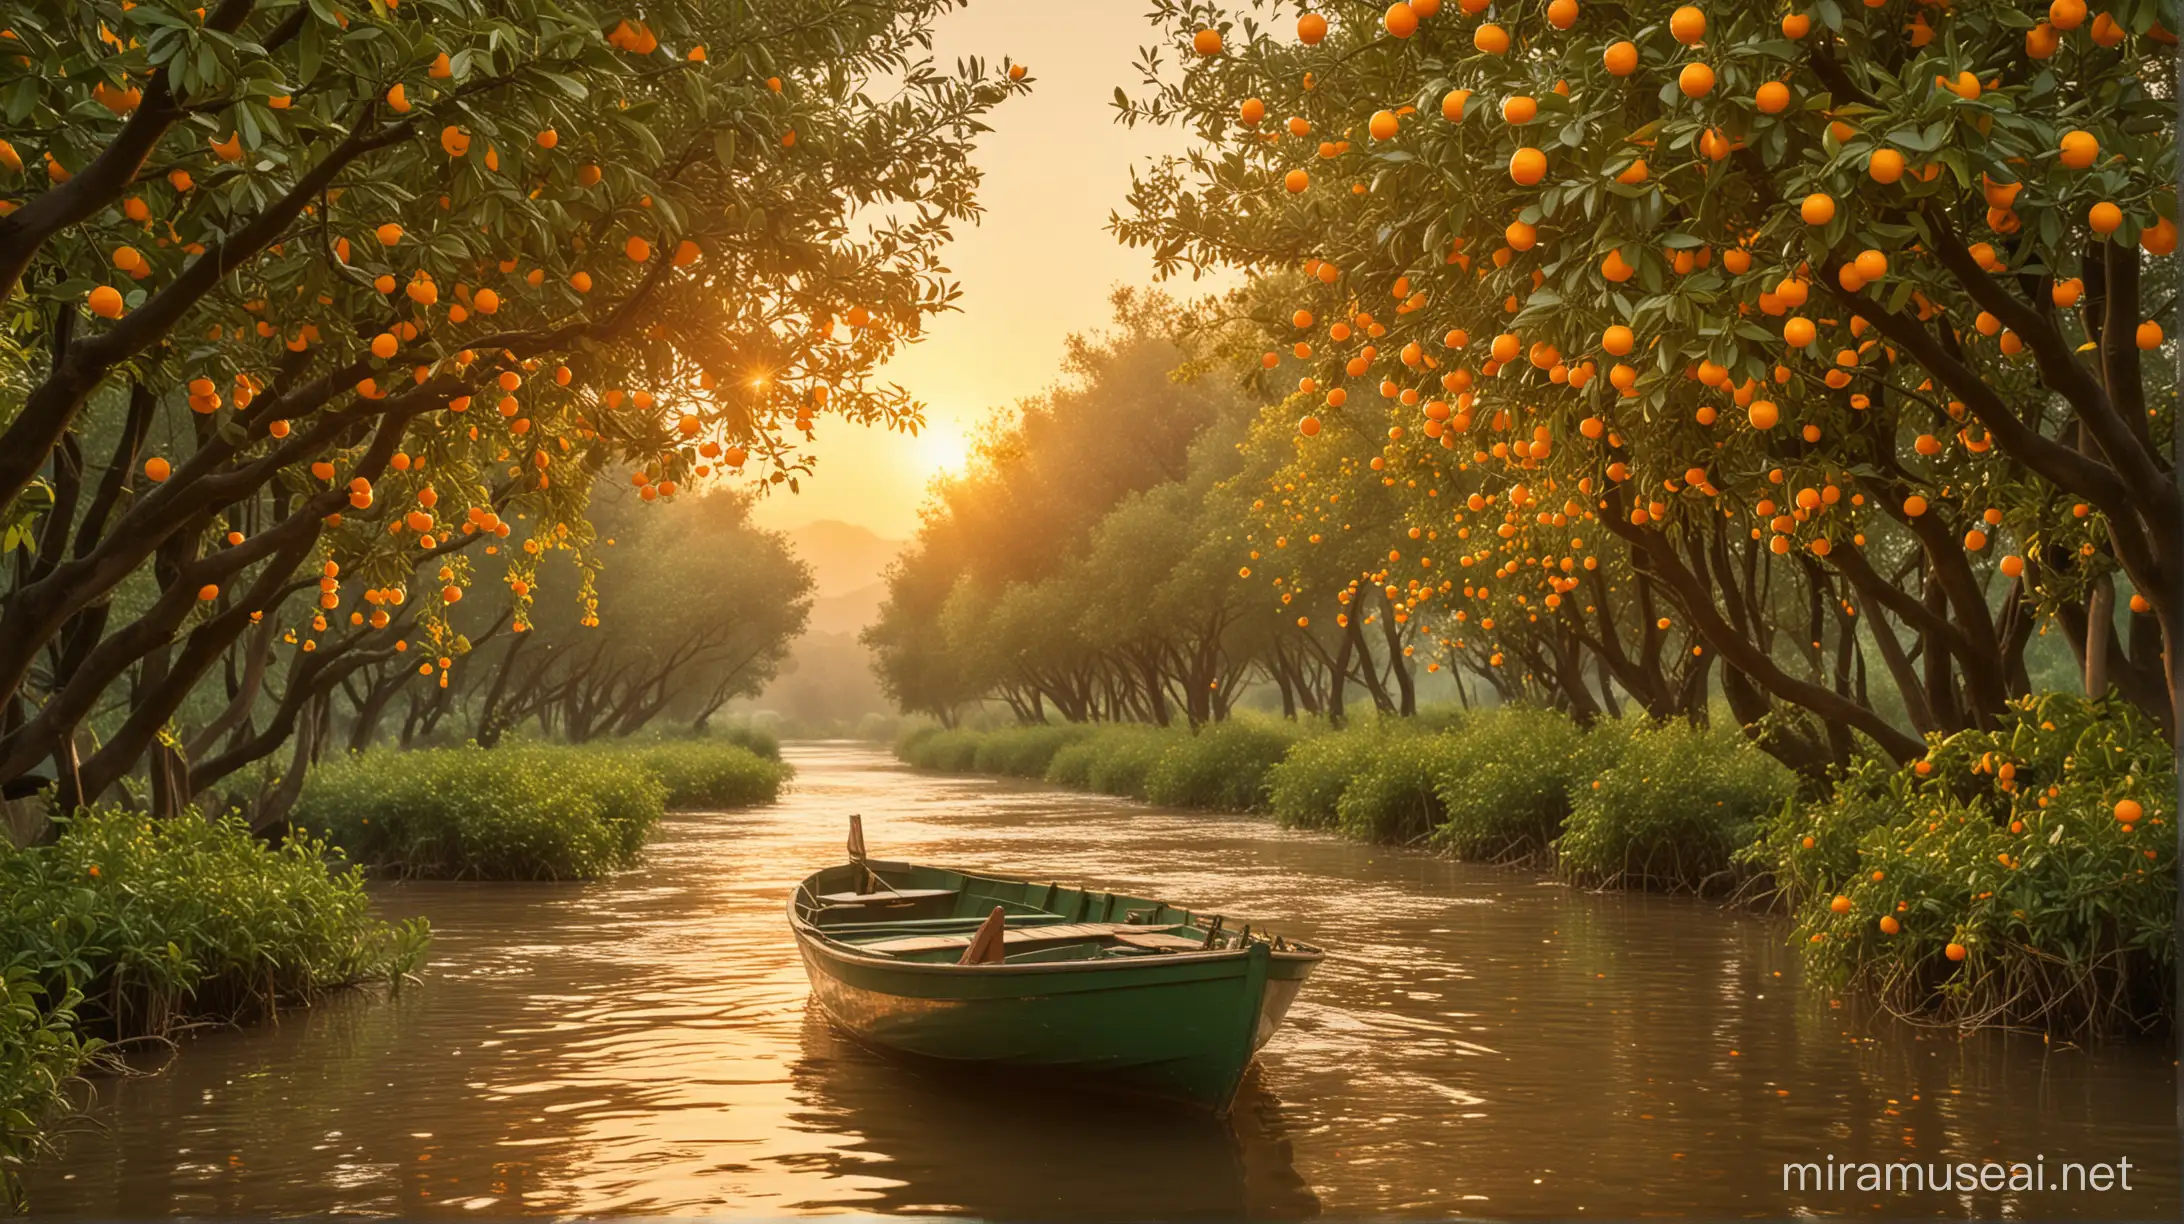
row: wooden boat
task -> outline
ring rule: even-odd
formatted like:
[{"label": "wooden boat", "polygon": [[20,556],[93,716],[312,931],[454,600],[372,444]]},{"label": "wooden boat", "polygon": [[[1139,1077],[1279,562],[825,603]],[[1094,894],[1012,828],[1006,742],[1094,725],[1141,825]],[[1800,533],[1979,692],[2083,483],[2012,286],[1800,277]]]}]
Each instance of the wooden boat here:
[{"label": "wooden boat", "polygon": [[798,885],[788,911],[815,998],[832,1023],[867,1045],[944,1063],[1058,1073],[1108,1089],[1159,1096],[1225,1114],[1255,1053],[1276,1031],[1306,978],[1323,958],[1321,949],[1152,899],[865,857],[861,828],[853,817],[849,863],[817,872]]}]

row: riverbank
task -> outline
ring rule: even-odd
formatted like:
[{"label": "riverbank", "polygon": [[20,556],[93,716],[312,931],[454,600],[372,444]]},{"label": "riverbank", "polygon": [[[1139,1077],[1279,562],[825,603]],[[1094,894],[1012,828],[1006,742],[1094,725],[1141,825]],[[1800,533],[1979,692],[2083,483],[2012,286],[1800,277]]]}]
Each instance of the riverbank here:
[{"label": "riverbank", "polygon": [[[1886,1198],[1889,1215],[1988,1219],[2048,1200],[2045,1212],[2146,1220],[2176,1215],[2173,1051],[2161,1042],[2053,1043],[1993,1030],[1962,1037],[1894,1023],[1848,997],[1812,987],[1780,924],[1683,896],[1540,886],[1532,875],[1276,826],[1266,817],[1156,808],[1012,781],[910,770],[879,745],[785,743],[797,780],[776,805],[663,819],[638,868],[589,883],[384,882],[370,888],[384,916],[429,916],[436,930],[427,985],[389,1002],[341,997],[276,1025],[204,1033],[158,1075],[102,1084],[85,1125],[27,1183],[41,1220],[319,1217],[946,1216],[1010,1220],[1303,1218],[1375,1218],[1674,1216],[1708,1219],[1872,1212],[1873,1196],[1786,1191],[1781,1164],[1830,1152],[1844,1161],[1978,1159],[1992,1152],[2133,1163],[2133,1190],[2102,1195],[1914,1194]],[[783,908],[798,879],[840,861],[847,813],[861,812],[872,853],[1174,899],[1336,950],[1299,996],[1227,1124],[1050,1089],[1011,1091],[897,1062],[842,1039],[816,1014]],[[995,1160],[994,1117],[1042,1118]]]},{"label": "riverbank", "polygon": [[1807,965],[1822,982],[1866,992],[1894,1011],[1956,1026],[2009,1025],[2065,1034],[2170,1031],[2175,967],[2174,760],[2157,729],[2123,705],[2052,695],[2015,704],[2002,727],[1933,740],[1925,757],[1898,768],[1867,760],[1826,790],[1799,781],[1737,732],[1607,720],[1586,731],[1555,712],[1511,708],[1366,724],[1341,730],[1249,719],[1189,730],[1077,725],[916,731],[897,742],[898,757],[921,768],[1028,778],[1175,807],[1270,814],[1284,826],[1328,830],[1362,841],[1430,848],[1467,861],[1529,864],[1579,886],[1734,896],[1786,912]]}]

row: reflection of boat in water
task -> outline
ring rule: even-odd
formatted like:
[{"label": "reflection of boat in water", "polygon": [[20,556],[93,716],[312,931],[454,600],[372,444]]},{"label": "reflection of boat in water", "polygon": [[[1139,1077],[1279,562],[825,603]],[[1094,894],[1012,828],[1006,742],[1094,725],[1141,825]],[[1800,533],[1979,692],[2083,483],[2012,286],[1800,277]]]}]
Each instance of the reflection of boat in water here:
[{"label": "reflection of boat in water", "polygon": [[801,1130],[840,1136],[845,1142],[818,1157],[831,1179],[858,1186],[838,1200],[793,1204],[797,1209],[834,1207],[886,1212],[944,1213],[987,1218],[1302,1218],[1318,1214],[1319,1201],[1295,1170],[1279,1102],[1251,1074],[1240,1087],[1227,1119],[1110,1096],[1052,1093],[1047,1085],[997,1068],[982,1074],[888,1057],[844,1036],[815,1008],[807,1009],[799,1057],[790,1067],[790,1094],[801,1108],[792,1118]]},{"label": "reflection of boat in water", "polygon": [[849,863],[807,877],[790,898],[789,916],[817,1003],[834,1022],[861,1041],[893,1051],[952,1064],[1070,1075],[1096,1086],[1175,1099],[1219,1113],[1227,1109],[1257,1049],[1273,1036],[1322,951],[1153,899],[865,858],[861,828],[853,816]]}]

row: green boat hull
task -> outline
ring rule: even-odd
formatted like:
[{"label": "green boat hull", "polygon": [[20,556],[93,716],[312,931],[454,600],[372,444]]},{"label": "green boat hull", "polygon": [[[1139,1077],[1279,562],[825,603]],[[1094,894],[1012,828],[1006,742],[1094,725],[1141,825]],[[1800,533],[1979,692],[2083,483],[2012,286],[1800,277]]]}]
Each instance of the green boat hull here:
[{"label": "green boat hull", "polygon": [[[1257,1049],[1273,1035],[1322,953],[1317,948],[1222,930],[1210,920],[1159,902],[902,864],[870,863],[884,885],[869,901],[831,905],[857,883],[858,868],[832,868],[807,880],[791,902],[791,919],[816,1002],[832,1023],[867,1045],[955,1066],[1062,1075],[1100,1088],[1162,1097],[1218,1113],[1226,1111]],[[865,950],[859,946],[939,931],[946,940],[997,906],[1009,914],[1012,931],[1036,939],[1044,925],[1071,932],[1100,922],[1160,931],[1177,949],[1103,948],[1101,939],[1023,952],[996,964],[953,964],[954,948],[940,947],[905,956]],[[889,898],[886,886],[914,895],[904,902]]]}]

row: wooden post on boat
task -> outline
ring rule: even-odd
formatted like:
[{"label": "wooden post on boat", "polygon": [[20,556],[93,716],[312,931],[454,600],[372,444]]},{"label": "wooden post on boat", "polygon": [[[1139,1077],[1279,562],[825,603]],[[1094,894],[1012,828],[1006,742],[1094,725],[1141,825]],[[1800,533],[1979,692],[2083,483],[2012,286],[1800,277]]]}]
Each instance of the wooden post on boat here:
[{"label": "wooden post on boat", "polygon": [[860,814],[851,814],[847,844],[847,853],[850,861],[857,869],[854,891],[861,895],[873,892],[873,873],[865,866],[866,850]]},{"label": "wooden post on boat", "polygon": [[995,906],[976,932],[957,963],[964,965],[1002,963],[1005,953],[1005,914],[1002,907]]}]

